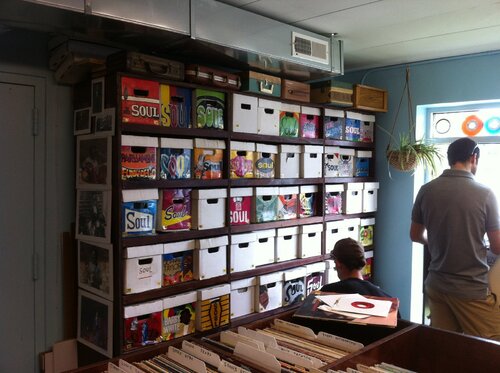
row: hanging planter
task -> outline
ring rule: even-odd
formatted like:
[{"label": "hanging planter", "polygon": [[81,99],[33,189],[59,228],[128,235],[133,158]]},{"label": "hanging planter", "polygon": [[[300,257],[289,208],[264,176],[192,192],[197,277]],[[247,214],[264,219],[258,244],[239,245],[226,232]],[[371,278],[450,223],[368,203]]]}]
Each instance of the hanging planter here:
[{"label": "hanging planter", "polygon": [[[430,168],[433,174],[436,172],[436,160],[440,161],[442,157],[435,144],[429,144],[422,141],[424,140],[415,140],[414,134],[415,130],[415,122],[412,115],[412,104],[409,83],[409,67],[406,67],[406,75],[405,84],[392,127],[391,132],[386,131],[383,127],[379,127],[383,130],[390,136],[389,142],[386,149],[386,155],[389,165],[399,171],[406,172],[414,172],[418,166],[425,166]],[[408,109],[408,133],[400,133],[397,140],[393,134],[405,93],[407,97]]]}]

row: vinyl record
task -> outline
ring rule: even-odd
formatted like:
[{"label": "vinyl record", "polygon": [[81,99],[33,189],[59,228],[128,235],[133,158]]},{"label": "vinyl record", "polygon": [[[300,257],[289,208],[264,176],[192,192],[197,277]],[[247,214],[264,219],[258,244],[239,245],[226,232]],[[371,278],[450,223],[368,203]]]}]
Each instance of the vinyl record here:
[{"label": "vinyl record", "polygon": [[435,131],[439,134],[444,134],[448,133],[451,127],[451,124],[449,120],[444,118],[442,118],[435,123]]},{"label": "vinyl record", "polygon": [[365,309],[370,309],[375,307],[375,305],[373,303],[364,301],[356,301],[351,303],[351,304],[354,308]]},{"label": "vinyl record", "polygon": [[483,122],[480,118],[475,115],[471,115],[466,118],[462,124],[462,130],[464,134],[471,137],[477,135],[483,128]]},{"label": "vinyl record", "polygon": [[495,116],[490,118],[485,122],[485,127],[489,134],[498,134],[500,131],[500,117]]}]

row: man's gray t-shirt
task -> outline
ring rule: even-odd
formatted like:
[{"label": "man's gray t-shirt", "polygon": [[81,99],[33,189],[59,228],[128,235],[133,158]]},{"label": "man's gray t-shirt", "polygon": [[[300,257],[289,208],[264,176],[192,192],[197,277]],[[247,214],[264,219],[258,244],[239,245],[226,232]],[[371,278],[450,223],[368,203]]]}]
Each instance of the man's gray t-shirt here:
[{"label": "man's gray t-shirt", "polygon": [[444,171],[441,176],[422,186],[416,198],[412,213],[412,221],[424,225],[427,230],[428,246],[431,256],[431,260],[426,285],[433,289],[466,299],[484,299],[487,295],[488,282],[487,278],[488,266],[486,262],[486,250],[483,240],[486,232],[500,229],[497,201],[491,189],[475,181],[473,174],[467,171],[449,169]]}]

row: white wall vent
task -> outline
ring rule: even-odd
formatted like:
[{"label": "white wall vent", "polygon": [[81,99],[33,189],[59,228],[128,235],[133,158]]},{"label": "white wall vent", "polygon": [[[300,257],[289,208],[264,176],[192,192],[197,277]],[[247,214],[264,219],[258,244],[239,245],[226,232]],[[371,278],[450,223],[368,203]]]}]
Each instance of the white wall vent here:
[{"label": "white wall vent", "polygon": [[329,60],[330,54],[329,49],[329,45],[328,41],[321,40],[316,38],[294,32],[292,32],[292,56],[313,61],[322,63],[329,64]]}]

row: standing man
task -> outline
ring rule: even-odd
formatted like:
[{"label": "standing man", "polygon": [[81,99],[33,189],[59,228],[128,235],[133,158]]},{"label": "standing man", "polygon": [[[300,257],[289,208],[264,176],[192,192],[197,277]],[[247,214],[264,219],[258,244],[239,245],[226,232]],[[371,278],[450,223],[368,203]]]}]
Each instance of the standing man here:
[{"label": "standing man", "polygon": [[489,289],[487,276],[489,268],[486,262],[486,250],[483,239],[486,232],[492,253],[500,254],[500,226],[497,202],[492,190],[476,182],[474,178],[477,169],[480,152],[476,142],[469,138],[461,138],[450,144],[447,154],[450,167],[434,180],[422,186],[417,196],[413,207],[410,234],[411,240],[428,246],[431,258],[428,275],[425,282],[425,290],[429,300],[431,324],[434,327],[500,341],[500,294],[492,294]]}]

